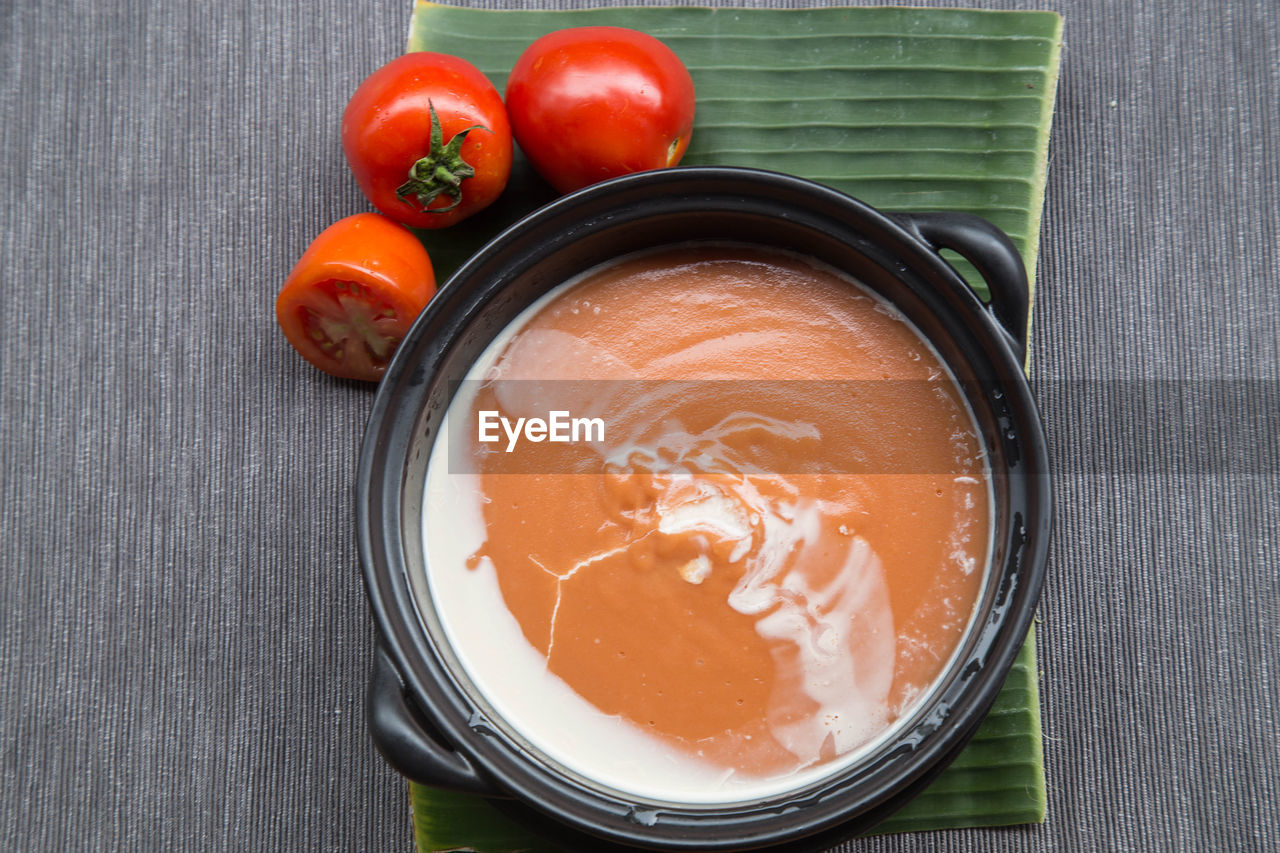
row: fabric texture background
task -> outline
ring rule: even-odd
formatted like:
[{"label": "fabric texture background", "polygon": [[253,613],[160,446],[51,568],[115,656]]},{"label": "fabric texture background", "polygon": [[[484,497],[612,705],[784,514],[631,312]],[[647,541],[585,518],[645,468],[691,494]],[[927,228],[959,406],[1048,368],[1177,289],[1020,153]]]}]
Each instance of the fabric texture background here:
[{"label": "fabric texture background", "polygon": [[[353,466],[373,390],[323,376],[296,356],[275,327],[272,304],[280,283],[312,236],[338,217],[367,208],[343,162],[336,131],[345,100],[364,76],[403,49],[411,2],[68,3],[0,3],[0,534],[8,566],[0,591],[0,850],[121,850],[410,851],[412,843],[405,784],[377,756],[366,733],[363,701],[373,639],[356,557],[352,517]],[[852,851],[1266,850],[1280,846],[1280,683],[1280,434],[1274,428],[1280,361],[1280,10],[1274,0],[1165,2],[934,3],[1057,10],[1067,22],[1052,146],[1031,356],[1058,476],[1056,531],[1038,631],[1049,787],[1049,819],[1043,826],[877,838],[846,845]]]}]

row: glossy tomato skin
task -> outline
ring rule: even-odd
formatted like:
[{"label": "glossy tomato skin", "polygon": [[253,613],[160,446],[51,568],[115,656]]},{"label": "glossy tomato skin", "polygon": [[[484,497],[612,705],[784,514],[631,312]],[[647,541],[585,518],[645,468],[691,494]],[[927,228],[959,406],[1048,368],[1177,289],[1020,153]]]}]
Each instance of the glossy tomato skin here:
[{"label": "glossy tomato skin", "polygon": [[[512,138],[508,117],[499,92],[479,70],[462,58],[431,52],[416,52],[403,55],[381,67],[360,84],[344,111],[341,134],[344,153],[363,193],[378,210],[405,226],[430,229],[447,227],[480,211],[496,199],[505,188],[511,168]],[[417,198],[400,198],[396,192],[406,181],[414,164],[430,152],[432,133],[431,106],[439,118],[444,144],[476,125],[466,136],[459,155],[474,169],[474,176],[461,179],[459,204],[446,212],[435,212],[454,203],[446,194],[433,199],[424,210]]]},{"label": "glossy tomato skin", "polygon": [[407,229],[379,214],[362,213],[339,220],[314,239],[288,276],[278,296],[276,306],[277,321],[291,345],[317,368],[336,376],[367,381],[379,381],[402,338],[436,291],[433,267],[423,244]]},{"label": "glossy tomato skin", "polygon": [[507,82],[506,103],[516,141],[538,172],[561,193],[624,174],[676,165],[689,145],[695,110],[694,85],[687,69],[675,54],[659,40],[639,31],[615,27],[580,27],[553,32],[532,43],[518,59]]}]

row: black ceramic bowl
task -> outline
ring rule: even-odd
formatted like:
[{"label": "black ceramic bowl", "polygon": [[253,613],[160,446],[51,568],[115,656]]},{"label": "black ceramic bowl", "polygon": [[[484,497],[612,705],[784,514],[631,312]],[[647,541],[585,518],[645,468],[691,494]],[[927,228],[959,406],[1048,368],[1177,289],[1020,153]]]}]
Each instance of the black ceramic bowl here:
[{"label": "black ceramic bowl", "polygon": [[[928,784],[967,742],[997,695],[1029,628],[1044,572],[1051,511],[1043,430],[1022,369],[1028,286],[1022,261],[1008,239],[986,221],[964,214],[887,215],[829,188],[786,175],[734,168],[687,168],[637,174],[588,188],[541,208],[496,238],[461,268],[428,306],[400,347],[377,395],[359,462],[357,515],[360,552],[380,641],[369,699],[373,740],[394,768],[417,782],[483,794],[569,849],[600,849],[608,845],[663,850],[811,849],[872,827]],[[589,267],[641,249],[698,240],[747,243],[805,254],[851,275],[895,304],[933,344],[958,379],[983,433],[995,496],[992,560],[977,614],[957,656],[928,700],[865,758],[816,784],[762,801],[711,806],[639,801],[581,781],[529,749],[506,721],[495,718],[458,666],[434,611],[417,603],[425,587],[422,505],[427,459],[453,390],[491,339],[538,296]],[[968,259],[984,276],[993,297],[985,306],[938,252],[946,246]]]}]

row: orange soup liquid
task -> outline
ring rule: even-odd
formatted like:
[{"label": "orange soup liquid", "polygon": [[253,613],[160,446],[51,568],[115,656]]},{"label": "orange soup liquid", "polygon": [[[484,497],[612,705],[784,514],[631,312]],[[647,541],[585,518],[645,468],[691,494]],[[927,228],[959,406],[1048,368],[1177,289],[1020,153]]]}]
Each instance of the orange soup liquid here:
[{"label": "orange soup liquid", "polygon": [[673,752],[738,780],[783,780],[851,754],[901,718],[940,675],[968,627],[984,578],[990,535],[990,488],[977,429],[952,377],[930,346],[895,309],[843,277],[789,255],[705,246],[638,255],[582,278],[521,319],[493,350],[471,409],[533,415],[539,401],[504,387],[504,380],[623,380],[577,402],[608,425],[604,443],[571,449],[562,469],[509,474],[503,454],[476,452],[470,489],[483,522],[483,544],[469,552],[467,573],[482,566],[496,578],[501,600],[546,672],[611,720],[621,720]]}]

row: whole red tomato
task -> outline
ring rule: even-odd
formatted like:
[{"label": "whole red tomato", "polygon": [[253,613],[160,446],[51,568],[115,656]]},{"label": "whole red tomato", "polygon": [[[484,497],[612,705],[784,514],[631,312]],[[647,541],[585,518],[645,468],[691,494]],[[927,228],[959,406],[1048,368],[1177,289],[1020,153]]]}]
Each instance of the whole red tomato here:
[{"label": "whole red tomato", "polygon": [[378,210],[397,221],[417,228],[442,228],[466,218],[488,206],[505,188],[511,168],[512,142],[509,120],[499,93],[480,71],[462,58],[430,52],[417,52],[398,57],[374,72],[357,88],[343,114],[341,135],[344,152],[362,191]]},{"label": "whole red tomato", "polygon": [[374,381],[382,377],[393,353],[415,319],[435,293],[434,271],[427,253],[419,240],[407,229],[376,213],[362,213],[339,220],[317,236],[294,267],[278,295],[276,310],[278,323],[294,348],[313,365],[335,376]]},{"label": "whole red tomato", "polygon": [[670,48],[645,33],[618,27],[584,27],[556,31],[534,41],[518,59],[507,82],[506,102],[516,140],[537,171],[560,192],[567,192],[617,175],[677,165],[689,145],[695,109],[694,85],[686,68]]}]

